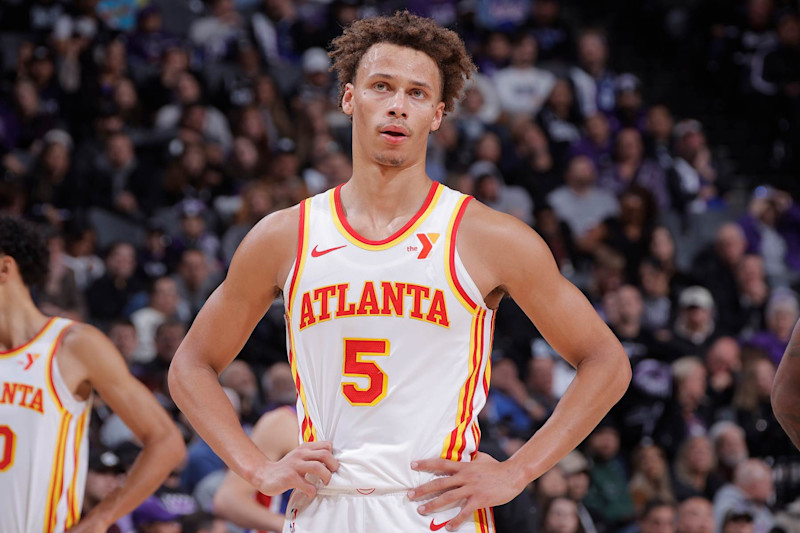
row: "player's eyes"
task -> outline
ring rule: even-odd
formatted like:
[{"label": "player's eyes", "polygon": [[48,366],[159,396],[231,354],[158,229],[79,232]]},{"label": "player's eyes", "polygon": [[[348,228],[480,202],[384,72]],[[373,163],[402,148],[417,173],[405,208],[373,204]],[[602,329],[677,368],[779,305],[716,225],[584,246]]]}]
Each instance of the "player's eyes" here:
[{"label": "player's eyes", "polygon": [[387,89],[387,85],[383,82],[376,82],[373,87],[377,90],[380,91],[386,90]]},{"label": "player's eyes", "polygon": [[414,89],[416,90],[412,90],[411,95],[415,98],[423,98],[425,95],[424,91],[423,91],[419,89]]}]

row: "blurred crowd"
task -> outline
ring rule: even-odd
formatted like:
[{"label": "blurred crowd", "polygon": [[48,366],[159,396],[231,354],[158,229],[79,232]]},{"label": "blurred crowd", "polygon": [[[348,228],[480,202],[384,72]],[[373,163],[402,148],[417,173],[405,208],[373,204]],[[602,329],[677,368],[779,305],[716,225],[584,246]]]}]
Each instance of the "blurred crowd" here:
[{"label": "blurred crowd", "polygon": [[[106,331],[134,372],[173,414],[189,445],[189,458],[153,498],[119,525],[121,531],[225,531],[225,523],[208,512],[225,466],[176,411],[165,382],[169,363],[199,308],[220,282],[239,242],[261,217],[346,181],[351,175],[349,120],[340,111],[326,46],[351,21],[405,7],[459,31],[480,69],[466,87],[463,101],[429,140],[426,169],[429,176],[533,225],[551,248],[561,272],[582,290],[622,342],[635,371],[629,392],[584,444],[511,503],[495,510],[499,532],[800,532],[800,457],[771,414],[770,391],[775,370],[800,312],[800,208],[795,188],[751,180],[718,156],[726,146],[710,142],[703,123],[690,116],[677,116],[668,98],[653,99],[646,90],[658,64],[675,65],[674,51],[652,43],[641,50],[648,68],[627,73],[616,66],[633,64],[625,36],[658,43],[683,39],[703,45],[691,52],[705,67],[697,82],[710,87],[751,120],[753,145],[770,168],[796,169],[800,110],[800,28],[796,6],[778,0],[610,2],[618,9],[598,14],[600,3],[560,0],[303,1],[275,0],[5,0],[0,3],[0,211],[32,219],[46,228],[51,256],[50,276],[35,298],[46,312],[88,321]],[[483,449],[501,459],[511,454],[545,422],[574,374],[508,298],[497,315],[491,394],[482,415]],[[295,402],[294,383],[286,360],[282,302],[277,300],[221,380],[245,427],[252,427],[265,411]],[[137,449],[131,431],[97,399],[94,410],[87,511],[115,486]],[[658,13],[661,31],[645,37],[632,13]]]}]

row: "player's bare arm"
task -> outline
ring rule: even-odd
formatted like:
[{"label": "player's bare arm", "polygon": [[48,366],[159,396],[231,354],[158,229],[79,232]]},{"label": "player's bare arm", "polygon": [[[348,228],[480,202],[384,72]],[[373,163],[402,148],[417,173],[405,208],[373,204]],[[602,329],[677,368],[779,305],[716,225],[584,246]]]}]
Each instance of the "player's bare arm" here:
[{"label": "player's bare arm", "polygon": [[790,340],[782,358],[776,374],[771,395],[771,400],[774,413],[778,421],[798,449],[800,449],[800,322],[798,322],[794,329]]},{"label": "player's bare arm", "polygon": [[132,431],[142,446],[142,450],[128,474],[124,483],[97,506],[76,526],[70,530],[74,532],[105,531],[118,519],[129,513],[157,489],[172,470],[178,465],[185,455],[185,447],[180,433],[166,412],[147,388],[130,373],[123,358],[109,339],[94,327],[83,324],[75,324],[65,335],[63,344],[56,356],[56,361],[65,380],[76,397],[87,397],[93,388]]},{"label": "player's bare arm", "polygon": [[234,472],[267,495],[277,495],[290,488],[296,488],[312,496],[316,493],[315,486],[305,480],[305,474],[314,474],[327,483],[338,465],[331,453],[330,442],[316,442],[302,446],[276,463],[271,463],[244,432],[232,407],[218,382],[218,376],[238,354],[254,329],[284,285],[296,253],[298,233],[299,211],[296,207],[269,215],[256,225],[242,242],[233,258],[226,279],[207,300],[174,357],[169,374],[169,386],[173,399],[198,433],[228,466]]},{"label": "player's bare arm", "polygon": [[482,454],[474,463],[458,463],[441,459],[422,459],[412,466],[416,469],[448,475],[414,489],[409,495],[413,500],[427,500],[437,492],[446,491],[418,509],[425,514],[462,501],[461,511],[447,526],[448,531],[456,529],[478,509],[506,503],[522,491],[524,487],[547,471],[583,440],[624,393],[630,381],[631,367],[621,345],[579,290],[561,275],[546,244],[531,228],[510,216],[501,214],[473,201],[469,205],[457,237],[458,252],[489,306],[495,307],[504,293],[515,300],[555,350],[577,369],[577,375],[547,422],[514,456],[502,463]]},{"label": "player's bare arm", "polygon": [[[214,498],[214,510],[217,515],[243,528],[270,531],[280,531],[285,517],[268,509],[256,501],[256,489],[248,482],[230,470],[226,475]],[[297,447],[298,427],[296,413],[290,408],[279,408],[262,416],[251,433],[251,439],[270,461],[277,462]]]}]

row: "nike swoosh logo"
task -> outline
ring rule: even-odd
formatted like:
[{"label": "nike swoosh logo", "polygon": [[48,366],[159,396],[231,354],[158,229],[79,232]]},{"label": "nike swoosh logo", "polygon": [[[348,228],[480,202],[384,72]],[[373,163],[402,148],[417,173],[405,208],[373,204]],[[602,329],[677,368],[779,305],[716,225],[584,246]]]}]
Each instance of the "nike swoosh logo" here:
[{"label": "nike swoosh logo", "polygon": [[433,531],[437,531],[445,527],[450,521],[450,520],[444,522],[440,524],[435,524],[434,519],[432,519],[430,525],[430,530]]},{"label": "nike swoosh logo", "polygon": [[313,250],[312,248],[311,255],[313,257],[319,257],[326,254],[342,248],[346,247],[346,245],[342,245],[342,246],[332,248],[325,250],[318,250],[318,246],[315,246]]}]

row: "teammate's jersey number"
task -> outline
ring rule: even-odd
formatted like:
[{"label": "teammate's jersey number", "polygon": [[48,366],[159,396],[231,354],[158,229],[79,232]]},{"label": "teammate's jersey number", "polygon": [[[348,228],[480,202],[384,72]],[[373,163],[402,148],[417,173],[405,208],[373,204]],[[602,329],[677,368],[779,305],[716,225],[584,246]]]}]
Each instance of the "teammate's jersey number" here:
[{"label": "teammate's jersey number", "polygon": [[388,378],[381,368],[373,361],[364,359],[364,356],[388,356],[390,344],[388,339],[366,339],[344,338],[344,348],[343,375],[349,377],[367,378],[368,384],[365,388],[354,382],[342,382],[342,393],[352,405],[361,406],[370,406],[375,405],[383,399],[387,392]]},{"label": "teammate's jersey number", "polygon": [[13,465],[14,458],[16,434],[6,425],[0,425],[0,452],[0,472],[3,472],[7,470]]}]

